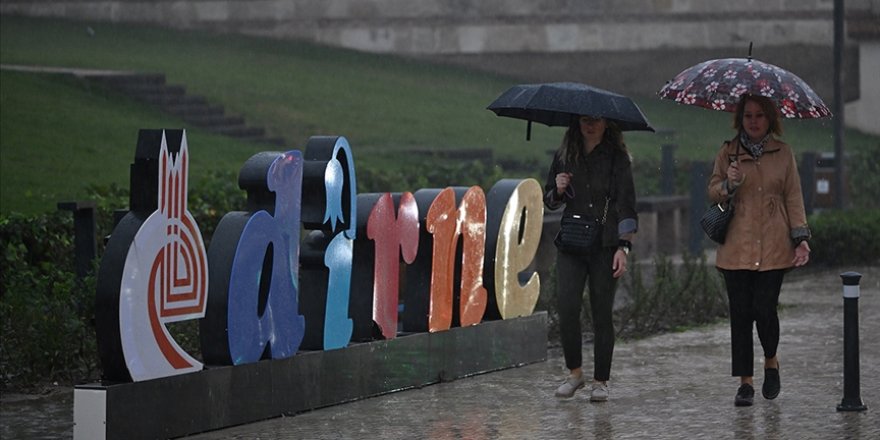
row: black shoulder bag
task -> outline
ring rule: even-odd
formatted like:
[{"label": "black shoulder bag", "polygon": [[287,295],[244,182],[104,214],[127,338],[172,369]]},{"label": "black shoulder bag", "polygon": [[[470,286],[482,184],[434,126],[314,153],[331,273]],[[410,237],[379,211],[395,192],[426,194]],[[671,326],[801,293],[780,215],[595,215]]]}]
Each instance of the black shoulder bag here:
[{"label": "black shoulder bag", "polygon": [[720,244],[724,244],[728,227],[734,215],[734,205],[730,196],[720,203],[711,205],[704,213],[700,221],[700,224],[707,236],[712,240]]},{"label": "black shoulder bag", "polygon": [[560,223],[560,229],[555,238],[554,243],[559,250],[565,253],[576,255],[586,255],[590,253],[596,240],[601,238],[603,227],[606,222],[609,205],[611,198],[611,188],[613,181],[614,157],[612,154],[611,169],[611,173],[609,179],[609,183],[605,199],[605,203],[601,220],[594,218],[590,218],[585,215],[569,213],[564,213]]},{"label": "black shoulder bag", "polygon": [[[701,217],[700,224],[707,236],[712,240],[720,244],[724,244],[728,227],[734,216],[733,194],[729,194],[727,198],[716,204],[710,205]],[[739,153],[740,146],[738,142],[737,147],[737,153]]]}]

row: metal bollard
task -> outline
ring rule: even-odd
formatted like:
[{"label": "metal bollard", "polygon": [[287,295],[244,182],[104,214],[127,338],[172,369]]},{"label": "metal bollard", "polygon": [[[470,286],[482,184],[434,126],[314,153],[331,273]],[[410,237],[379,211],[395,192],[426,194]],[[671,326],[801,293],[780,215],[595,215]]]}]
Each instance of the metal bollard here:
[{"label": "metal bollard", "polygon": [[862,275],[853,271],[840,274],[843,282],[844,312],[844,396],[841,403],[837,407],[837,411],[865,411],[868,407],[863,404],[860,397],[859,346],[858,313],[858,301],[860,293],[859,282]]}]

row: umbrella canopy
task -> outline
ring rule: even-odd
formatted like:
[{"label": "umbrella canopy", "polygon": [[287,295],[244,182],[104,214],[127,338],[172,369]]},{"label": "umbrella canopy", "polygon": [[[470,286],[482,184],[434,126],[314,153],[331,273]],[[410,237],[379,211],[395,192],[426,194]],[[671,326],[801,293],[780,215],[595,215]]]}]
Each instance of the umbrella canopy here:
[{"label": "umbrella canopy", "polygon": [[575,118],[584,115],[599,117],[614,121],[621,130],[637,130],[654,131],[637,105],[628,97],[584,84],[568,82],[517,85],[504,92],[486,108],[499,116],[510,117],[529,121],[529,133],[531,122],[537,122],[550,126],[569,126]]},{"label": "umbrella canopy", "polygon": [[785,118],[819,118],[831,116],[831,112],[822,100],[801,78],[786,70],[774,65],[750,58],[732,58],[709,60],[687,68],[660,89],[659,94],[661,98],[670,99],[680,103],[721,111],[734,112],[741,96],[748,94],[767,97],[775,103]]}]

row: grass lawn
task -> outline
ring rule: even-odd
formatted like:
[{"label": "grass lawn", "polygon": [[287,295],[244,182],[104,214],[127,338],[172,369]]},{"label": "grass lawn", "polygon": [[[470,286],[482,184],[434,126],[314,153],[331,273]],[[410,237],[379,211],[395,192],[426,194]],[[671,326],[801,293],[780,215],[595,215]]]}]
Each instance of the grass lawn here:
[{"label": "grass lawn", "polygon": [[[350,140],[358,166],[402,166],[418,158],[404,154],[411,149],[490,148],[499,159],[518,158],[549,162],[547,151],[557,147],[564,129],[533,126],[532,141],[525,141],[526,122],[498,117],[484,108],[505,89],[517,83],[515,76],[505,77],[385,55],[367,54],[297,42],[201,32],[187,32],[139,26],[37,19],[3,16],[0,20],[0,63],[166,73],[169,83],[185,85],[190,93],[204,95],[212,102],[224,105],[228,113],[243,115],[250,125],[265,126],[270,134],[284,136],[293,148],[302,148],[312,135],[344,135]],[[85,185],[115,183],[126,186],[138,128],[186,127],[182,121],[136,102],[90,89],[76,82],[48,76],[3,72],[0,84],[0,212],[53,210],[57,201],[79,198]],[[730,114],[682,106],[652,97],[634,97],[655,127],[662,133],[627,133],[627,142],[636,160],[642,157],[658,158],[661,144],[676,143],[678,160],[710,160],[723,139],[731,137]],[[190,129],[188,137],[193,159],[192,177],[197,185],[199,171],[211,169],[235,170],[260,147]],[[833,151],[831,120],[815,121],[785,121],[786,139],[798,151]],[[847,150],[876,149],[880,139],[853,131],[846,131]]]},{"label": "grass lawn", "polygon": [[[115,183],[127,188],[129,180],[128,165],[133,162],[138,132],[141,128],[181,127],[181,122],[170,116],[136,103],[101,93],[90,92],[72,81],[50,76],[2,71],[0,75],[0,105],[2,109],[0,125],[0,205],[2,212],[17,211],[29,213],[53,210],[59,201],[77,200],[89,185],[103,185]],[[245,160],[263,148],[226,137],[189,129],[186,136],[193,147],[191,180],[197,184],[199,175],[214,169],[238,169]]]}]

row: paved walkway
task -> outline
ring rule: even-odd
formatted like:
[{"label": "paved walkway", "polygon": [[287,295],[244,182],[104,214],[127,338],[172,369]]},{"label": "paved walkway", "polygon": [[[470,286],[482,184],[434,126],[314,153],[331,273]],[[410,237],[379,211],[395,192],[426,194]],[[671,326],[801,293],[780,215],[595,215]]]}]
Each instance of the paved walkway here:
[{"label": "paved walkway", "polygon": [[[321,409],[291,417],[284,417],[189,437],[193,439],[298,439],[379,438],[402,439],[557,439],[580,438],[615,439],[760,439],[880,439],[880,345],[876,339],[880,332],[880,267],[860,270],[863,276],[860,304],[860,332],[861,398],[869,409],[858,414],[835,411],[843,396],[843,301],[839,270],[789,274],[782,293],[780,358],[783,389],[778,399],[769,402],[758,395],[754,407],[736,408],[732,402],[739,381],[729,376],[729,331],[726,323],[619,344],[615,351],[610,402],[591,405],[585,392],[565,401],[554,398],[553,392],[565,374],[560,350],[551,349],[545,362]],[[762,374],[759,369],[756,379],[759,391]],[[756,338],[756,356],[762,355]]]},{"label": "paved walkway", "polygon": [[[758,395],[754,407],[738,408],[732,404],[738,381],[729,376],[729,331],[726,323],[617,344],[612,372],[612,397],[606,404],[590,404],[584,392],[564,401],[554,398],[553,392],[565,374],[560,350],[551,349],[545,362],[339,405],[304,413],[187,437],[191,439],[330,439],[377,438],[400,439],[557,439],[580,438],[615,439],[880,439],[880,317],[880,267],[854,269],[863,275],[860,304],[861,398],[869,410],[857,414],[835,411],[843,396],[843,301],[839,270],[790,273],[782,291],[780,360],[783,389],[778,399],[769,402]],[[50,438],[48,428],[70,437],[72,414],[55,411],[54,422],[47,421],[31,401],[27,410],[4,401],[1,434],[7,439],[26,432],[28,438]],[[11,420],[31,413],[31,431],[10,430]],[[762,372],[755,377],[759,390]],[[590,346],[584,349],[589,359]],[[756,342],[756,356],[761,354]]]}]

